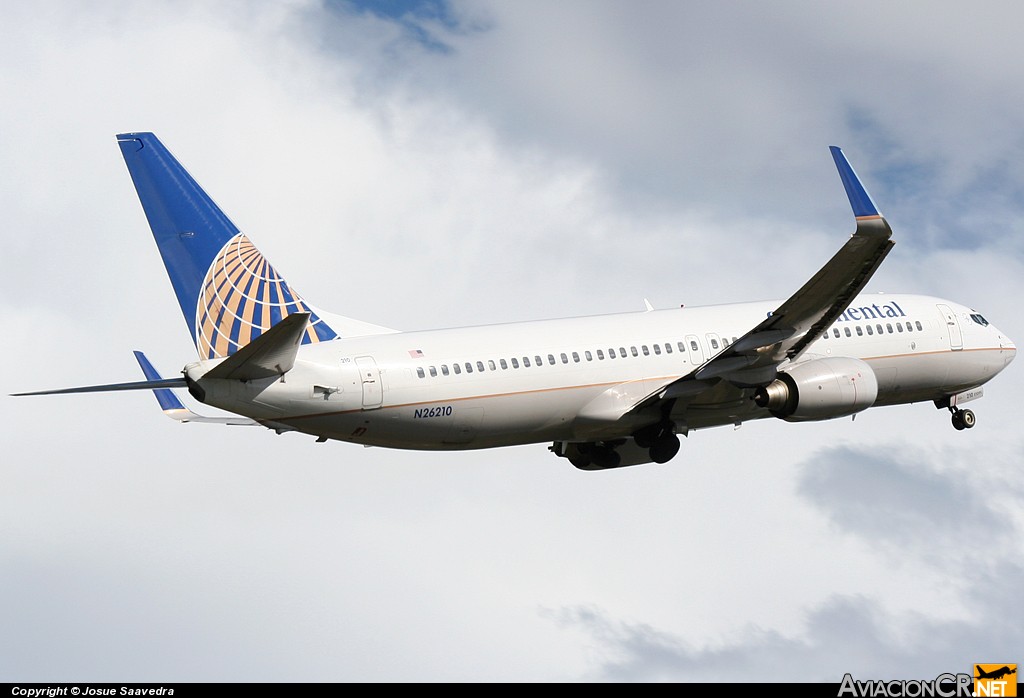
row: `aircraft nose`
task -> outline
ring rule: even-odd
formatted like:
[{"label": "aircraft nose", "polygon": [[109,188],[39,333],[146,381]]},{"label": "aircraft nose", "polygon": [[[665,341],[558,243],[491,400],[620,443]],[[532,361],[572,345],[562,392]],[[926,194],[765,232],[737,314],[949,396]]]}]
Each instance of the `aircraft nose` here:
[{"label": "aircraft nose", "polygon": [[1016,355],[1016,347],[1014,342],[1001,332],[997,330],[997,334],[1004,359],[1004,367],[1008,365],[1012,362]]}]

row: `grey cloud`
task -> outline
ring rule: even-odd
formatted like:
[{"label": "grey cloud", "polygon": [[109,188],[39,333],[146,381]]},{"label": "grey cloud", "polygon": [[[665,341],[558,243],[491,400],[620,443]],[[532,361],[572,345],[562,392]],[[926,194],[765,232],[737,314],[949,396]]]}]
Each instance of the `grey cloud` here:
[{"label": "grey cloud", "polygon": [[[793,681],[838,682],[847,671],[859,678],[932,678],[942,672],[967,671],[973,662],[1006,661],[1024,641],[1024,612],[1019,603],[1019,591],[1024,581],[1024,569],[1017,560],[1021,535],[1008,512],[1020,508],[1021,492],[1000,482],[1001,462],[978,463],[976,468],[938,472],[930,460],[940,456],[923,449],[914,460],[866,448],[832,447],[813,455],[799,467],[798,492],[846,534],[861,538],[881,561],[892,566],[893,575],[941,573],[947,586],[958,589],[964,607],[958,612],[893,612],[878,594],[835,594],[808,610],[800,632],[789,636],[775,630],[749,626],[721,640],[697,645],[651,623],[623,621],[596,607],[567,607],[544,614],[565,629],[582,631],[596,646],[592,679],[618,681]],[[973,450],[959,447],[942,453],[944,459],[970,459]],[[924,567],[907,564],[923,559]]]},{"label": "grey cloud", "polygon": [[[845,447],[827,448],[803,464],[798,487],[801,495],[820,510],[843,532],[860,536],[872,544],[885,544],[904,549],[907,545],[924,554],[945,555],[951,549],[969,550],[1004,544],[1013,530],[1013,521],[992,506],[994,492],[980,490],[978,479],[967,472],[937,472],[928,460],[940,457],[929,449],[915,448],[908,443],[905,448],[887,450]],[[957,449],[941,456],[952,460],[973,458],[969,449]]]},{"label": "grey cloud", "polygon": [[972,663],[1010,661],[1024,640],[1024,612],[1019,605],[1019,590],[1024,581],[1024,567],[1006,563],[990,574],[979,575],[972,589],[968,619],[953,620],[887,612],[881,602],[860,596],[835,596],[808,612],[804,631],[792,638],[771,630],[749,627],[721,641],[696,647],[653,625],[615,620],[607,613],[591,607],[574,607],[547,614],[564,629],[584,633],[595,647],[590,680],[633,682],[681,681],[685,682],[762,681],[838,683],[848,671],[858,679],[930,679],[943,672],[969,672]]},{"label": "grey cloud", "polygon": [[[916,168],[933,186],[917,192],[881,192],[882,209],[908,228],[929,229],[928,244],[964,247],[964,238],[999,234],[998,213],[990,227],[962,214],[965,207],[1022,213],[1014,195],[1024,182],[1019,93],[1004,89],[1021,48],[1006,19],[1020,13],[1013,3],[992,3],[979,12],[961,5],[860,3],[856,9],[796,2],[780,4],[732,3],[698,6],[656,1],[639,8],[601,1],[581,3],[451,3],[448,22],[435,25],[452,52],[427,56],[415,40],[363,64],[375,66],[375,82],[426,99],[440,98],[484,119],[508,139],[599,162],[615,181],[614,195],[625,205],[678,208],[729,206],[733,211],[785,220],[796,210],[809,221],[843,220],[839,184],[823,176],[809,185],[799,177],[827,156],[825,145],[843,144],[870,184],[895,171]],[[929,16],[929,32],[919,31],[922,14]],[[998,172],[996,191],[983,186]],[[355,31],[331,25],[323,31]]]}]

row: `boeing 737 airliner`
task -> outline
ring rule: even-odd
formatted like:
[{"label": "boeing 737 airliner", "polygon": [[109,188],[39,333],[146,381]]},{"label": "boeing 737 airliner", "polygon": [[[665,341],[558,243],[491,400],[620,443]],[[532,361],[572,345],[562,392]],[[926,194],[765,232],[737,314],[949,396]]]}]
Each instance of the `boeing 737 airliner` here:
[{"label": "boeing 737 airliner", "polygon": [[[680,447],[679,433],[769,417],[799,423],[854,415],[870,407],[928,401],[951,412],[956,429],[973,428],[976,416],[960,405],[982,395],[982,386],[1014,360],[1015,344],[977,311],[949,300],[919,295],[859,295],[892,247],[891,230],[839,148],[830,149],[856,218],[856,230],[835,255],[787,300],[664,310],[430,331],[402,332],[331,314],[309,305],[274,269],[152,133],[127,133],[116,137],[199,355],[177,378],[162,379],[142,354],[136,353],[146,381],[28,393],[24,395],[152,388],[166,414],[178,420],[257,425],[364,445],[410,449],[472,449],[551,442],[550,450],[582,470],[597,470],[673,459]],[[240,416],[203,417],[186,408],[170,389],[185,388],[196,400]]]}]

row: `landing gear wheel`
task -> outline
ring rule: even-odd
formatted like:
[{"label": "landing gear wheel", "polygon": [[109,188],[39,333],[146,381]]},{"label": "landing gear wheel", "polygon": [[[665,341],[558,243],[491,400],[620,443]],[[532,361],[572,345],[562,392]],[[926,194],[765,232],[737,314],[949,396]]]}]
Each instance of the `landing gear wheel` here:
[{"label": "landing gear wheel", "polygon": [[669,422],[664,422],[658,424],[650,425],[639,430],[633,434],[633,439],[637,446],[648,449],[652,447],[667,433],[671,434],[674,426]]},{"label": "landing gear wheel", "polygon": [[668,462],[677,454],[680,449],[680,443],[678,437],[673,433],[669,432],[660,437],[649,450],[649,454],[652,461],[660,464]]},{"label": "landing gear wheel", "polygon": [[575,453],[575,454],[567,456],[571,464],[578,469],[587,470],[591,465],[593,460],[591,455],[588,453]]},{"label": "landing gear wheel", "polygon": [[601,446],[593,449],[592,454],[592,464],[601,468],[614,468],[619,466],[621,462],[621,455],[613,448],[605,446]]},{"label": "landing gear wheel", "polygon": [[974,414],[971,410],[961,410],[956,407],[949,407],[952,414],[951,422],[954,428],[959,431],[972,428],[976,425],[976,418]]},{"label": "landing gear wheel", "polygon": [[960,412],[961,420],[965,428],[969,429],[974,427],[976,423],[976,418],[974,414],[971,410],[961,410]]}]

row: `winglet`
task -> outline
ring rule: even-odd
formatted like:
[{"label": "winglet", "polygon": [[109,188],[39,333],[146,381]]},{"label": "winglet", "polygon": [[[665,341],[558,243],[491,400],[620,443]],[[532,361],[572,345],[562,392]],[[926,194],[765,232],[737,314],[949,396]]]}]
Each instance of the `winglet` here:
[{"label": "winglet", "polygon": [[866,190],[841,149],[836,146],[830,146],[830,149],[850,202],[855,216],[858,220],[876,218],[881,218],[882,215]]}]

